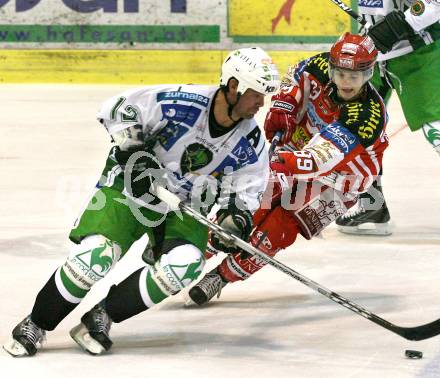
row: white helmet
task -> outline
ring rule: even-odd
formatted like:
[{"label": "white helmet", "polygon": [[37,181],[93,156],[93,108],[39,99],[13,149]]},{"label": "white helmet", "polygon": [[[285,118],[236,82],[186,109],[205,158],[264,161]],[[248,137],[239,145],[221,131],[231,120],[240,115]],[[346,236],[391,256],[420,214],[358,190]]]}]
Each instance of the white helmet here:
[{"label": "white helmet", "polygon": [[225,60],[222,66],[222,72],[220,80],[220,85],[226,87],[230,78],[235,78],[238,82],[238,90],[242,95],[249,88],[250,88],[262,94],[266,95],[275,93],[279,89],[280,83],[280,77],[277,68],[268,54],[259,47],[252,47],[235,50],[230,53]]}]

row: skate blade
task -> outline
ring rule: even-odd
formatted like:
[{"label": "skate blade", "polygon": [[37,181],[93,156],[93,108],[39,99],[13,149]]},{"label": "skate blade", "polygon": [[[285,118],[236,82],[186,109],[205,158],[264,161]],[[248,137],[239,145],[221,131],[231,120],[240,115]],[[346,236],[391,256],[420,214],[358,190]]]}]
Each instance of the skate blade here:
[{"label": "skate blade", "polygon": [[69,333],[73,340],[85,351],[93,355],[100,355],[106,351],[104,347],[101,344],[91,337],[86,326],[81,323],[80,324],[71,329]]},{"label": "skate blade", "polygon": [[355,235],[369,235],[384,236],[388,236],[392,234],[391,226],[387,223],[382,224],[372,223],[364,223],[358,226],[342,226],[338,225],[337,227],[339,231],[346,234]]},{"label": "skate blade", "polygon": [[11,356],[16,357],[20,357],[29,356],[29,354],[26,350],[20,343],[13,339],[12,339],[3,345],[3,349],[11,355]]}]

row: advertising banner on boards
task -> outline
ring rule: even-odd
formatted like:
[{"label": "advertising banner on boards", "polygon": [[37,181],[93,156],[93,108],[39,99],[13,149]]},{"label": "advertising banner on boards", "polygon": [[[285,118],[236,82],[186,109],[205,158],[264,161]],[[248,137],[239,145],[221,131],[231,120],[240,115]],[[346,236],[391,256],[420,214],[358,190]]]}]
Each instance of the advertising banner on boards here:
[{"label": "advertising banner on boards", "polygon": [[0,0],[0,44],[19,47],[25,45],[45,48],[69,46],[71,48],[103,45],[107,48],[117,48],[121,43],[143,49],[154,48],[176,48],[170,44],[177,44],[184,49],[193,49],[202,46],[209,48],[230,49],[233,44],[248,43],[328,43],[334,41],[343,31],[352,29],[351,19],[328,0],[289,0],[165,0],[161,1],[141,0]]}]

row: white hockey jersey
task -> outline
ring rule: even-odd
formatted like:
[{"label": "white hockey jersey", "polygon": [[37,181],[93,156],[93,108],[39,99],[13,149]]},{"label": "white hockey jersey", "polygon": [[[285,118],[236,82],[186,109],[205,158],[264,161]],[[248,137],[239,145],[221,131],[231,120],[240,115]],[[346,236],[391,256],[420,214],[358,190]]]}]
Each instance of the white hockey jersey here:
[{"label": "white hockey jersey", "polygon": [[231,186],[231,191],[251,211],[258,209],[261,193],[265,190],[269,173],[268,155],[264,139],[255,119],[243,119],[226,134],[216,137],[211,136],[209,125],[214,99],[219,87],[195,85],[159,85],[131,89],[106,101],[97,115],[109,133],[122,148],[138,144],[142,145],[145,139],[151,137],[156,138],[154,153],[160,162],[168,171],[168,188],[182,199],[190,200],[193,187],[208,178],[215,178]]},{"label": "white hockey jersey", "polygon": [[411,41],[406,40],[398,42],[394,47],[392,51],[386,54],[379,54],[378,60],[380,61],[389,59],[412,52],[415,48],[432,43],[440,37],[440,0],[358,0],[358,6],[359,12],[367,22],[374,25],[378,21],[386,15],[394,10],[399,10],[404,12],[406,20],[418,36]]}]

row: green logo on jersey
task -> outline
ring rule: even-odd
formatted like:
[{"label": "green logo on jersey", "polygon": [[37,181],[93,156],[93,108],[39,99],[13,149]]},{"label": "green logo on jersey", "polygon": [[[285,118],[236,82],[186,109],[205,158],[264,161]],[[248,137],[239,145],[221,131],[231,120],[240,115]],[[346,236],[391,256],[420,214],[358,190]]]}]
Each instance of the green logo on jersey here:
[{"label": "green logo on jersey", "polygon": [[[184,268],[187,267],[184,276],[180,279],[180,283],[181,282],[186,279],[189,279],[191,282],[197,279],[201,272],[200,266],[202,261],[202,259],[198,259],[197,261],[188,265],[170,265],[171,268]],[[174,269],[173,270],[174,273]]]},{"label": "green logo on jersey", "polygon": [[207,148],[203,145],[198,143],[193,143],[186,148],[182,156],[180,164],[181,166],[182,175],[185,175],[186,173],[195,171],[200,169],[208,165],[212,161],[213,157],[213,153]]},{"label": "green logo on jersey", "polygon": [[425,4],[423,3],[424,2],[419,0],[412,4],[412,5],[410,9],[411,14],[415,16],[419,16],[424,13],[425,9]]},{"label": "green logo on jersey", "polygon": [[106,242],[104,246],[96,248],[91,251],[91,254],[90,267],[93,268],[93,266],[97,265],[100,267],[101,273],[100,271],[101,274],[107,272],[110,268],[112,264],[113,260],[113,252],[111,257],[107,255],[109,254],[103,253],[109,245],[109,247],[111,247],[110,243]]},{"label": "green logo on jersey", "polygon": [[[99,276],[103,277],[110,269],[112,265],[114,257],[115,259],[114,253],[111,242],[106,241],[104,245],[101,246],[77,255],[78,260],[79,260],[86,266]],[[92,268],[95,266],[98,266],[100,271],[98,272]]]}]

